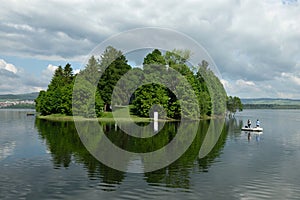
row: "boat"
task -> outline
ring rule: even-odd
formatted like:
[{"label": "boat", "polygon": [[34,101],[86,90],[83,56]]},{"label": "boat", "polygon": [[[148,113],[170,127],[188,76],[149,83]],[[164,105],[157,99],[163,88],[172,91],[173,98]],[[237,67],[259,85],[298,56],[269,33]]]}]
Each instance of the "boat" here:
[{"label": "boat", "polygon": [[244,127],[240,130],[245,131],[259,132],[262,132],[263,130],[263,128],[259,127],[247,128],[249,127]]}]

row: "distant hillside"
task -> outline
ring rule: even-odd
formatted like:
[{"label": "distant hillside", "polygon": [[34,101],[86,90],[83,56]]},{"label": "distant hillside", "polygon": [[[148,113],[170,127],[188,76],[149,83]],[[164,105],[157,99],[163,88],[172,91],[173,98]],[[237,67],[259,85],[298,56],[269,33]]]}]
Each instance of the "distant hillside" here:
[{"label": "distant hillside", "polygon": [[21,94],[13,95],[15,94],[10,94],[0,95],[0,101],[11,100],[20,100],[18,101],[27,100],[32,100],[36,99],[39,94],[40,93],[36,92],[34,93]]},{"label": "distant hillside", "polygon": [[242,103],[243,104],[245,109],[300,109],[300,100],[294,99],[289,99],[271,98],[260,98],[256,99],[241,99]]}]

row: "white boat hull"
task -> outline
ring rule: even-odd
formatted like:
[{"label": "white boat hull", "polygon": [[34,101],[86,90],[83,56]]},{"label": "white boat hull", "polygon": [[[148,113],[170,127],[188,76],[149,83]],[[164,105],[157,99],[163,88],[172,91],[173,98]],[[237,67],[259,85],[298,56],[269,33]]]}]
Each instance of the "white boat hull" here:
[{"label": "white boat hull", "polygon": [[263,130],[263,128],[259,127],[248,128],[244,127],[243,129],[242,127],[242,131],[247,131],[258,132],[262,132]]}]

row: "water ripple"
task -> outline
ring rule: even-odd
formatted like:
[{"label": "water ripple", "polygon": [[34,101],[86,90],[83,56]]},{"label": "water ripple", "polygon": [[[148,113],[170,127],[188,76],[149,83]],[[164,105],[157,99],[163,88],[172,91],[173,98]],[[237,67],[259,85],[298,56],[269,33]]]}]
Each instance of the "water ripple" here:
[{"label": "water ripple", "polygon": [[269,179],[264,179],[258,178],[251,180],[240,186],[234,189],[234,191],[236,195],[239,199],[299,199],[300,197],[300,189],[294,185],[286,182],[279,178],[275,178],[273,177]]}]

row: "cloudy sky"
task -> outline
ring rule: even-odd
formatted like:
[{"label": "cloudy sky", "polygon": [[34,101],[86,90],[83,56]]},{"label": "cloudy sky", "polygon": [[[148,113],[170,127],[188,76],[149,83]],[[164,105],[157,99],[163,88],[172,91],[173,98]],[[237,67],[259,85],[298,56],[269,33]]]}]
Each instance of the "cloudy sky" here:
[{"label": "cloudy sky", "polygon": [[300,98],[300,3],[295,0],[217,0],[213,1],[195,0],[180,1],[176,0],[160,1],[130,0],[116,1],[112,0],[86,1],[8,1],[0,0],[1,7],[0,18],[0,94],[33,92],[45,89],[51,78],[53,72],[58,65],[64,66],[67,62],[71,63],[74,69],[80,69],[84,60],[89,52],[97,45],[112,35],[135,28],[154,27],[169,28],[186,34],[202,45],[208,52],[215,62],[222,76],[222,81],[229,95],[239,96],[243,98],[252,97],[261,97]]}]

